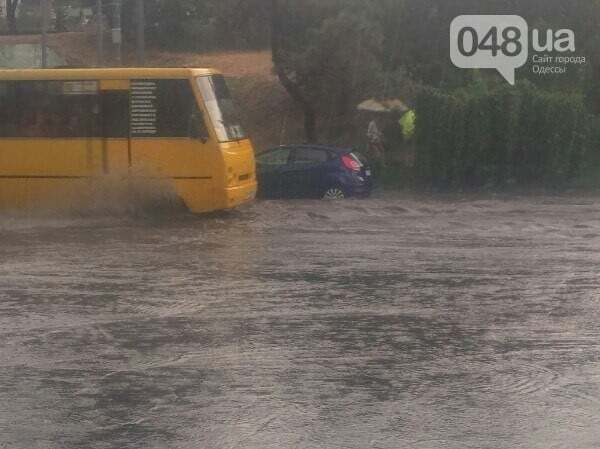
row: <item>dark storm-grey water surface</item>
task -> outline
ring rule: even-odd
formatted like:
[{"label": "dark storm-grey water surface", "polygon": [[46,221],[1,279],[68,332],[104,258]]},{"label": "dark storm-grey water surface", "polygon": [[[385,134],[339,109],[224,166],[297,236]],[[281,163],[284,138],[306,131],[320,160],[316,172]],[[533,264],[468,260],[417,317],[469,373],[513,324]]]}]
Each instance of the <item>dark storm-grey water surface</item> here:
[{"label": "dark storm-grey water surface", "polygon": [[314,448],[436,448],[598,448],[600,442],[600,200],[564,198],[496,199],[432,199],[381,197],[370,201],[261,203],[236,213],[200,218],[177,211],[131,217],[95,218],[42,218],[2,217],[0,223],[0,444],[2,449],[115,448],[215,448],[219,449]]}]

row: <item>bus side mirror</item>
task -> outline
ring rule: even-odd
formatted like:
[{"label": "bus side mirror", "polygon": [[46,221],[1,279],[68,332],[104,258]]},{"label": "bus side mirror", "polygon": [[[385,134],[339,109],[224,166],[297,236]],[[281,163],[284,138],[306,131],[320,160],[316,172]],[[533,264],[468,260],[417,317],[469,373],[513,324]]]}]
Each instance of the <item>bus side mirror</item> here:
[{"label": "bus side mirror", "polygon": [[203,143],[206,143],[209,139],[208,133],[204,125],[204,121],[202,115],[198,113],[192,113],[189,118],[188,127],[189,132],[188,133],[190,138],[193,139],[199,140]]}]

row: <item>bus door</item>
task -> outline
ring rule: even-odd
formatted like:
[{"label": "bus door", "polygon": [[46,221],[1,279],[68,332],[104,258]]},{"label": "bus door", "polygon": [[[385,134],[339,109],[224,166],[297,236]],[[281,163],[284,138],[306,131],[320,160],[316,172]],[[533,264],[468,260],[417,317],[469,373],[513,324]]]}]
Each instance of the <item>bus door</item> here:
[{"label": "bus door", "polygon": [[130,104],[130,80],[101,80],[100,85],[100,122],[102,141],[101,171],[105,175],[112,175],[119,176],[128,174],[131,166],[131,154],[129,130]]},{"label": "bus door", "polygon": [[168,181],[189,206],[192,197],[196,199],[210,197],[219,153],[216,145],[211,146],[203,117],[188,79],[146,79],[131,81],[130,118],[131,156],[132,169],[134,173]]}]

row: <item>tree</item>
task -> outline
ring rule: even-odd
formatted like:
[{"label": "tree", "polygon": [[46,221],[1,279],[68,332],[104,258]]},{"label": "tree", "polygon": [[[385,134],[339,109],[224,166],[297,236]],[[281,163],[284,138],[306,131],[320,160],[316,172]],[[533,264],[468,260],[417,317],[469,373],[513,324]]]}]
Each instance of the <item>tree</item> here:
[{"label": "tree", "polygon": [[18,30],[17,27],[17,19],[16,14],[18,5],[20,0],[6,0],[6,9],[7,25],[9,33],[16,34]]},{"label": "tree", "polygon": [[[450,60],[448,30],[453,18],[465,14],[519,14],[527,20],[531,28],[550,29],[573,28],[577,37],[577,52],[592,61],[585,67],[571,67],[566,75],[541,78],[527,65],[519,70],[519,79],[530,79],[543,88],[578,90],[587,79],[588,100],[599,110],[600,86],[599,76],[597,26],[600,20],[600,0],[530,0],[521,2],[516,0],[391,0],[271,0],[272,51],[275,70],[285,88],[304,112],[307,140],[316,140],[320,123],[349,112],[353,102],[370,95],[402,98],[410,101],[414,86],[425,85],[451,90],[471,85],[476,72],[457,69]],[[484,71],[484,83],[503,83],[500,77],[492,71]]]},{"label": "tree", "polygon": [[317,134],[316,125],[317,117],[315,108],[303,89],[300,81],[294,73],[289,63],[288,56],[285,49],[285,36],[284,25],[285,21],[284,14],[280,5],[280,0],[271,0],[271,24],[272,46],[272,56],[275,70],[281,83],[295,102],[301,106],[304,114],[304,125],[305,137],[307,141],[312,142],[317,141]]},{"label": "tree", "polygon": [[307,141],[317,141],[319,137],[319,124],[326,121],[332,128],[342,118],[350,115],[360,100],[381,90],[383,75],[380,53],[383,41],[381,29],[372,14],[372,8],[362,0],[271,0],[272,49],[275,72],[290,95],[301,108],[304,114],[305,137]]},{"label": "tree", "polygon": [[67,8],[70,6],[80,6],[79,0],[54,0],[54,10],[56,18],[54,27],[56,32],[63,32],[67,30],[67,26],[66,22],[67,18]]}]

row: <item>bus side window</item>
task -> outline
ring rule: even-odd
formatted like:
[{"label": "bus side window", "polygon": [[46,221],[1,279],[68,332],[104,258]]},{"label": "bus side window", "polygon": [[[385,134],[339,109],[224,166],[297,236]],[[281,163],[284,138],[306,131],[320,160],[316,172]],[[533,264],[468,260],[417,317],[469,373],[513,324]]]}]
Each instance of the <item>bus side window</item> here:
[{"label": "bus side window", "polygon": [[132,137],[137,138],[149,137],[174,138],[197,138],[202,140],[209,137],[205,121],[197,103],[190,81],[186,79],[136,79],[131,81],[131,121]]},{"label": "bus side window", "polygon": [[3,97],[0,103],[0,137],[54,138],[72,138],[93,137],[97,132],[96,119],[93,113],[96,102],[96,97],[93,84],[91,90],[69,90],[64,86],[89,87],[85,83],[52,81],[12,81],[6,82],[0,93]]},{"label": "bus side window", "polygon": [[18,113],[15,95],[15,87],[14,82],[4,81],[0,83],[0,137],[14,137],[16,132],[17,114]]},{"label": "bus side window", "polygon": [[193,134],[199,135],[197,138],[208,137],[204,120],[196,102],[194,94],[189,80],[157,80],[158,124],[159,137],[194,137]]}]

